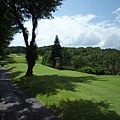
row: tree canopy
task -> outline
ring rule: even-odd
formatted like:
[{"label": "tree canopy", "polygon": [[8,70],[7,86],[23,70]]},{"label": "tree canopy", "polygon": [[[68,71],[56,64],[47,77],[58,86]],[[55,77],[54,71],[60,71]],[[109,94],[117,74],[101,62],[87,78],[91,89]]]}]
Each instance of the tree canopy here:
[{"label": "tree canopy", "polygon": [[[37,52],[36,47],[37,49],[36,40],[35,42],[36,36],[35,31],[37,27],[39,18],[40,19],[45,19],[45,18],[49,19],[52,18],[52,13],[56,11],[58,6],[62,5],[62,1],[64,0],[1,0],[1,1],[8,9],[11,13],[12,14],[14,15],[14,19],[15,19],[19,27],[22,31],[26,47],[26,59],[28,64],[28,68],[26,74],[26,76],[29,76],[33,74],[33,72],[32,70],[34,66],[37,59]],[[23,21],[30,20],[28,19],[32,20],[32,37],[30,43],[28,40],[29,35],[29,31],[27,29],[24,25]]]},{"label": "tree canopy", "polygon": [[4,59],[5,53],[5,48],[9,45],[11,40],[13,40],[13,36],[17,31],[17,26],[15,26],[15,23],[12,15],[9,10],[8,10],[6,6],[4,6],[0,1],[0,53],[1,59]]},{"label": "tree canopy", "polygon": [[[100,75],[101,74],[108,74],[115,75],[120,74],[120,51],[116,49],[102,49],[98,47],[92,48],[94,47],[89,47],[85,48],[81,47],[80,48],[76,48],[62,47],[61,56],[62,54],[61,67],[60,69],[67,69],[79,71],[89,73]],[[50,61],[50,55],[52,50],[52,46],[51,45],[51,50],[46,47],[40,48],[43,53],[39,52],[40,55],[43,55],[43,60],[46,62],[42,62],[42,64],[52,66],[49,61]],[[42,50],[44,50],[45,51],[43,52]],[[44,55],[42,54],[44,53]]]}]

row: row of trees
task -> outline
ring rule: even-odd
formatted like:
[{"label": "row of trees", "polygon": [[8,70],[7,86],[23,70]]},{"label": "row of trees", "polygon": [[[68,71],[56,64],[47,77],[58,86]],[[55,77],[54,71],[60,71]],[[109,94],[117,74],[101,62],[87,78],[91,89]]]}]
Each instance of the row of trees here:
[{"label": "row of trees", "polygon": [[[40,56],[44,56],[42,58],[42,64],[52,67],[55,67],[55,58],[59,58],[60,60],[60,69],[67,69],[80,71],[95,74],[109,74],[113,75],[120,74],[120,51],[116,49],[102,49],[98,47],[92,48],[94,47],[89,47],[85,48],[81,47],[77,48],[63,47],[61,47],[60,42],[58,36],[55,37],[54,45],[41,47],[38,48],[37,51]],[[11,51],[11,53],[15,53],[17,54],[21,53],[25,53],[25,48],[20,46],[16,47],[10,47],[9,51]]]},{"label": "row of trees", "polygon": [[[80,71],[89,73],[98,74],[111,74],[113,75],[120,74],[120,51],[116,49],[102,49],[98,47],[92,48],[94,47],[89,47],[85,48],[81,47],[77,48],[63,47],[61,47],[58,39],[57,38],[58,43],[57,41],[58,48],[59,49],[55,50],[56,49],[55,44],[56,46],[56,40],[53,46],[50,46],[38,47],[37,51],[40,56],[43,56],[42,63],[43,64],[52,67],[54,67],[54,63],[55,57],[61,57],[61,65],[60,69],[67,69]],[[18,46],[20,47],[9,47],[8,53],[14,53],[18,54],[21,53],[25,53],[25,47]]]},{"label": "row of trees", "polygon": [[[95,48],[90,47],[84,48],[69,48],[63,47],[61,52],[62,56],[61,63],[61,69],[68,69],[80,71],[89,73],[98,74],[109,74],[113,75],[120,74],[120,51],[119,51],[115,49],[104,49],[104,50],[97,47]],[[43,56],[43,61],[41,62],[45,65],[53,66],[52,65],[50,61],[51,61],[52,49],[47,51],[46,52]]]},{"label": "row of trees", "polygon": [[38,49],[39,54],[43,56],[42,64],[54,67],[55,65],[54,63],[55,57],[60,57],[61,59],[61,64],[60,69],[68,69],[80,71],[95,74],[108,74],[115,75],[120,74],[120,51],[116,49],[101,49],[98,47],[94,47],[96,48],[91,47],[83,48],[84,47],[77,48],[73,48],[61,47],[59,41],[58,37],[56,37],[55,42],[53,46],[43,47]]}]

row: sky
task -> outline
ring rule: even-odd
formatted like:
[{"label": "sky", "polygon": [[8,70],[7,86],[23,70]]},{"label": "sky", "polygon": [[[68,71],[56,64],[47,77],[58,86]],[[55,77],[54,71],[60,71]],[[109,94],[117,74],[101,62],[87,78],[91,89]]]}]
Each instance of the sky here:
[{"label": "sky", "polygon": [[[36,40],[38,47],[43,46],[52,45],[54,44],[55,36],[58,35],[60,42],[61,46],[66,47],[90,47],[111,48],[118,48],[120,45],[120,0],[67,0],[63,1],[63,5],[60,7],[58,7],[58,11],[56,11],[53,15],[54,19],[48,20],[50,19],[39,20],[38,22],[38,26],[36,30]],[[14,36],[14,40],[12,41],[10,46],[25,46],[24,41],[22,34],[19,33]],[[29,41],[31,37],[31,31],[32,29],[31,22],[29,21],[25,23],[25,28],[26,26],[29,30]]]}]

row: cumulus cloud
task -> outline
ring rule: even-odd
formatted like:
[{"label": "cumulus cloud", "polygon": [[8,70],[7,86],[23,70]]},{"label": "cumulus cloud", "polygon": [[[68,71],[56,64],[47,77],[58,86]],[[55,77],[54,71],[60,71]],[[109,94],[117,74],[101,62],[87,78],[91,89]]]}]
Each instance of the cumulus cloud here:
[{"label": "cumulus cloud", "polygon": [[120,23],[120,8],[117,9],[111,13],[118,15],[116,17],[116,21]]},{"label": "cumulus cloud", "polygon": [[[112,47],[114,48],[119,45],[120,45],[120,29],[114,22],[112,23],[108,21],[104,21],[97,23],[93,23],[92,20],[96,18],[96,16],[92,14],[90,14],[83,16],[81,15],[71,16],[55,17],[54,19],[50,20],[42,20],[38,22],[38,27],[36,31],[37,37],[36,36],[37,44],[38,46],[42,46],[51,45],[54,43],[55,35],[58,35],[61,45],[67,47],[65,46],[77,47],[86,47],[88,46],[106,48]],[[21,43],[20,41],[22,39],[24,38],[20,37],[22,35],[17,35],[16,34],[15,39],[12,45],[23,45],[23,39]],[[31,24],[30,22],[26,22],[25,26],[31,30],[32,28]],[[30,31],[30,35],[31,37],[31,33]],[[118,10],[119,12],[119,9]]]}]

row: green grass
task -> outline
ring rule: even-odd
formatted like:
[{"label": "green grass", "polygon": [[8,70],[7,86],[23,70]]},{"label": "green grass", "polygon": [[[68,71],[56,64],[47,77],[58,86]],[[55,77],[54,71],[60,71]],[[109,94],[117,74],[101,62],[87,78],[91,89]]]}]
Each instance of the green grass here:
[{"label": "green grass", "polygon": [[25,58],[25,54],[10,54],[9,57],[12,57],[15,62],[18,63],[25,63],[26,62]]},{"label": "green grass", "polygon": [[[15,62],[18,63],[26,63],[25,54],[11,54],[7,57],[12,57]],[[37,63],[41,63],[42,59],[41,55],[40,57],[39,55],[38,58]]]},{"label": "green grass", "polygon": [[34,76],[33,76],[29,78],[23,78],[22,76],[24,75],[27,68],[27,65],[18,63],[20,64],[14,64],[6,65],[6,67],[11,73],[10,75],[13,82],[17,85],[23,89],[27,91],[32,95],[37,98],[45,105],[55,112],[56,114],[61,116],[64,120],[120,120],[120,86],[120,76],[99,76],[82,73],[73,71],[65,70],[58,70],[38,64],[34,67]]}]

